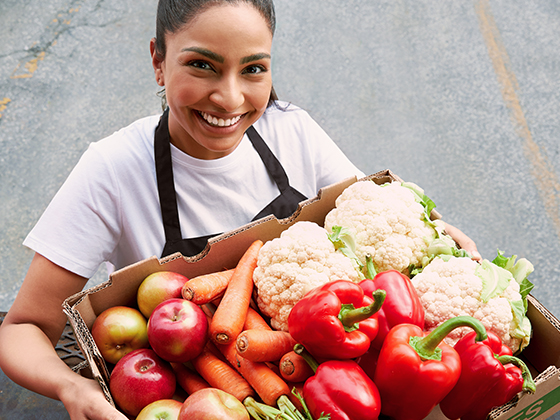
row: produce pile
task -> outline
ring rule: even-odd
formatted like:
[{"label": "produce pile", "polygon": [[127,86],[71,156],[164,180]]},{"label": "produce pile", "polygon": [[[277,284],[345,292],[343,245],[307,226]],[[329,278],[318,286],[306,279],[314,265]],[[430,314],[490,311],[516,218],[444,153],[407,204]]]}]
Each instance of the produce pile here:
[{"label": "produce pile", "polygon": [[136,307],[113,307],[100,314],[91,328],[93,338],[111,370],[109,388],[117,406],[130,417],[142,420],[165,418],[181,420],[196,419],[374,420],[381,416],[397,420],[422,420],[438,405],[449,419],[484,420],[493,408],[505,404],[521,392],[535,392],[535,385],[527,366],[517,356],[530,342],[531,324],[526,315],[528,295],[533,286],[528,278],[534,268],[528,260],[505,256],[500,250],[494,260],[475,261],[446,234],[443,223],[430,217],[435,204],[414,184],[396,182],[379,186],[371,181],[358,181],[342,192],[322,227],[312,222],[297,222],[278,237],[265,243],[259,240],[251,244],[235,268],[188,279],[176,273],[160,272],[147,276],[138,289]]}]

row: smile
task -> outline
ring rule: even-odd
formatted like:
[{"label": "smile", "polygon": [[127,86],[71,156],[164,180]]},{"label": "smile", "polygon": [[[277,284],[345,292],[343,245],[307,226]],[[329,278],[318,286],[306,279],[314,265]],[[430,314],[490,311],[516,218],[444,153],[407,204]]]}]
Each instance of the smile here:
[{"label": "smile", "polygon": [[243,116],[244,115],[240,115],[230,119],[226,119],[218,118],[207,113],[198,111],[200,112],[199,113],[205,121],[209,124],[213,126],[222,127],[228,127],[233,125],[237,123]]}]

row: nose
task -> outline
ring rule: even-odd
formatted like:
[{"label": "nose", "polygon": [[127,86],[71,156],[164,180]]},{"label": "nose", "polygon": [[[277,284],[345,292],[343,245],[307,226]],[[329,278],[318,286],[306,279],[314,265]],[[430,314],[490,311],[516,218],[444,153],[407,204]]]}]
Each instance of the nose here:
[{"label": "nose", "polygon": [[235,75],[223,75],[216,83],[212,92],[209,97],[211,101],[223,110],[227,112],[233,112],[241,107],[245,100],[245,97],[242,86]]}]

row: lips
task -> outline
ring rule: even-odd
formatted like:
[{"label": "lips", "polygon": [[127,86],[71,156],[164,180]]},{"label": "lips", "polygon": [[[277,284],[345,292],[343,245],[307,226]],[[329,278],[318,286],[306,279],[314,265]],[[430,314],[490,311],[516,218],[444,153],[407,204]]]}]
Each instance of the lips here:
[{"label": "lips", "polygon": [[239,122],[243,115],[241,115],[231,118],[226,119],[218,118],[207,113],[199,111],[199,115],[209,124],[216,127],[229,127],[234,125]]}]

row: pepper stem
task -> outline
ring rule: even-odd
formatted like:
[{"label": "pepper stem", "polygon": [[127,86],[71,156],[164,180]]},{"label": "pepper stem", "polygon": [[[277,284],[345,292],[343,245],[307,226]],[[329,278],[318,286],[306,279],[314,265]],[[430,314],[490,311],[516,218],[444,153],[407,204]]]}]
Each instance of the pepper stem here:
[{"label": "pepper stem", "polygon": [[319,365],[319,364],[303,345],[302,345],[298,343],[294,345],[294,352],[299,355],[302,356],[307,363],[312,369],[314,373],[316,372]]},{"label": "pepper stem", "polygon": [[441,360],[441,350],[438,346],[450,332],[459,327],[471,327],[477,334],[476,341],[481,341],[487,338],[486,330],[483,324],[475,318],[470,316],[458,316],[448,319],[437,327],[424,337],[411,337],[409,343],[416,351],[422,360]]},{"label": "pepper stem", "polygon": [[496,359],[503,365],[510,363],[520,368],[522,372],[523,382],[523,390],[532,393],[536,392],[536,387],[529,369],[525,363],[520,359],[514,356],[506,355],[496,356]]},{"label": "pepper stem", "polygon": [[349,332],[359,328],[356,324],[370,317],[374,314],[379,311],[386,297],[386,293],[383,289],[378,289],[373,292],[372,296],[374,301],[370,305],[358,308],[355,308],[353,304],[345,304],[341,305],[341,309],[338,317],[344,326],[346,331]]}]

